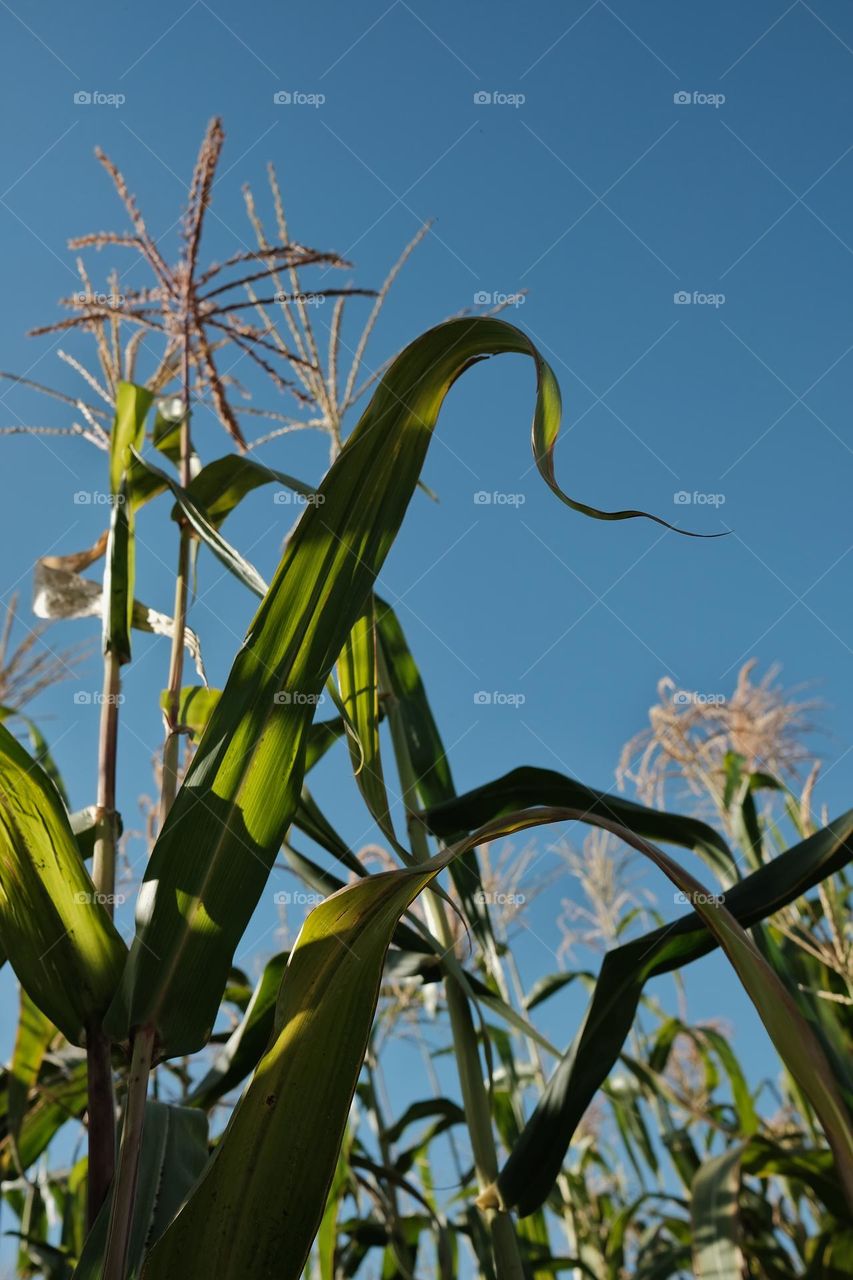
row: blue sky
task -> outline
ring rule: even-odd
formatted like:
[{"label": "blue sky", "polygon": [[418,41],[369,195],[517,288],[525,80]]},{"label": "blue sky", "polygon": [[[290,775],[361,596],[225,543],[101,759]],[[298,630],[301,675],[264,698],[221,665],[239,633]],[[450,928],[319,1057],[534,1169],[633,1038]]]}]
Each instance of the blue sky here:
[{"label": "blue sky", "polygon": [[[567,512],[543,486],[530,461],[531,367],[506,357],[472,370],[451,393],[424,471],[441,504],[418,495],[382,576],[423,669],[461,789],[526,762],[562,769],[593,785],[610,786],[621,744],[643,725],[660,676],[705,694],[729,694],[741,662],[781,663],[786,684],[810,683],[827,704],[817,749],[826,764],[816,797],[834,814],[849,805],[851,767],[850,521],[853,294],[853,14],[845,3],[562,3],[389,3],[228,6],[212,3],[25,7],[16,2],[0,9],[8,66],[0,91],[6,121],[0,201],[5,320],[1,366],[79,393],[53,339],[25,339],[24,330],[56,317],[56,297],[75,289],[68,236],[124,224],[123,213],[91,152],[100,143],[125,172],[153,231],[170,250],[186,181],[207,119],[221,113],[228,139],[202,257],[221,258],[252,240],[240,197],[246,180],[262,198],[266,160],[277,163],[295,238],[343,253],[358,265],[346,279],[374,287],[423,219],[437,220],[401,279],[377,330],[370,368],[429,325],[489,294],[528,291],[507,314],[537,341],[562,382],[566,415],[557,473],[571,494],[604,507],[638,506],[703,532],[735,531],[709,542],[680,538],[646,522],[603,525]],[[104,509],[73,504],[74,492],[103,488],[103,458],[84,443],[4,438],[1,593],[27,592],[35,557],[78,550],[98,537]],[[140,638],[126,679],[119,802],[131,827],[161,737],[156,697],[166,678],[165,642]],[[73,691],[100,688],[97,656],[79,678],[47,693],[37,706],[77,805],[94,800],[97,708],[74,704]],[[221,684],[254,604],[204,553],[194,613],[212,683]],[[694,972],[691,1009],[700,1017],[724,1011],[758,1066],[771,1063],[759,1024],[715,960]],[[230,525],[230,538],[269,576],[290,521],[264,490]],[[138,595],[168,611],[174,534],[164,510],[142,522]],[[369,834],[341,757],[321,775],[318,792],[353,843]],[[263,450],[270,465],[316,480],[324,467],[324,443],[291,435]],[[521,948],[528,976],[553,968],[554,933],[545,913]],[[26,420],[63,426],[62,412],[3,389],[3,426]],[[274,945],[275,912],[266,902],[246,938],[246,966]],[[207,460],[227,451],[218,423],[198,416],[195,441]],[[124,266],[128,283],[144,283],[139,266],[108,253],[89,256],[93,273]],[[567,997],[548,1032],[567,1043],[577,1011]],[[523,694],[523,705],[477,705],[477,690]],[[50,644],[66,643],[97,630],[84,623],[53,628]],[[291,409],[246,373],[257,402]],[[520,494],[513,504],[477,504],[478,491]],[[78,94],[124,98],[119,104],[74,102]]]}]

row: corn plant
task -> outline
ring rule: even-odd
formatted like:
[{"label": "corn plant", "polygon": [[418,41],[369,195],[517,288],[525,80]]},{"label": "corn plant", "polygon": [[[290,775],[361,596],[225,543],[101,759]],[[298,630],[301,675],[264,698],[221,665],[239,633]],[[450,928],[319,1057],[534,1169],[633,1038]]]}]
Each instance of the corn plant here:
[{"label": "corn plant", "polygon": [[[746,1177],[788,1179],[790,1232],[819,1219],[828,1250],[853,1201],[853,1144],[844,1043],[843,965],[843,875],[853,848],[853,811],[817,828],[781,781],[732,750],[713,774],[725,830],[549,772],[525,767],[460,796],[415,659],[394,610],[376,593],[376,580],[412,500],[447,391],[471,365],[501,353],[527,356],[536,374],[531,450],[542,481],[569,512],[604,521],[663,520],[638,510],[603,511],[567,495],[555,472],[562,406],[557,378],[530,338],[495,315],[458,315],[426,331],[374,372],[363,372],[368,339],[409,246],[378,293],[347,372],[340,372],[346,301],[370,290],[323,290],[336,298],[323,354],[302,277],[311,267],[342,268],[342,259],[292,241],[275,175],[271,177],[277,236],[269,240],[253,197],[246,200],[258,247],[202,269],[201,240],[224,134],[212,123],[193,173],[178,262],[169,265],[116,166],[100,157],[125,207],[130,230],[78,238],[75,250],[122,248],[141,256],[153,276],[149,288],[96,295],[84,265],[72,316],[40,332],[82,331],[94,338],[98,371],[65,354],[99,402],[57,396],[83,422],[30,429],[81,435],[98,450],[110,498],[110,524],[93,547],[38,562],[35,610],[44,618],[101,618],[104,680],[95,804],[72,815],[41,748],[36,759],[0,724],[0,942],[21,986],[21,1022],[5,1089],[4,1188],[20,1220],[21,1269],[59,1278],[354,1276],[378,1245],[383,1275],[414,1276],[421,1236],[434,1240],[436,1275],[457,1275],[465,1249],[480,1274],[510,1280],[568,1270],[597,1276],[678,1274],[740,1275],[738,1188]],[[532,1012],[569,978],[560,974],[524,994],[508,941],[485,895],[483,846],[542,826],[580,822],[645,858],[677,888],[689,909],[675,922],[609,949],[592,987],[589,1010],[563,1053],[538,1030]],[[753,1100],[724,1038],[664,1016],[654,1034],[637,1029],[647,983],[720,947],[777,1048],[811,1147],[760,1133]],[[132,681],[133,629],[164,635],[163,742],[151,852],[138,892],[134,935],[127,946],[112,919],[122,827],[116,808],[121,689]],[[441,988],[462,1105],[436,1093],[394,1120],[385,1113],[382,1039],[389,1025],[420,1024],[421,1001]],[[645,1112],[652,1106],[666,1141],[680,1110],[708,1110],[723,1150],[671,1141],[684,1189],[644,1191],[636,1204],[621,1203],[618,1180],[595,1186],[595,1148],[576,1142],[598,1097],[612,1106],[626,1160],[656,1174],[660,1158]],[[206,685],[200,636],[187,623],[199,550],[207,549],[259,602],[222,689]],[[234,967],[234,957],[274,867],[284,863],[322,897],[289,949],[270,958],[254,989]],[[299,493],[305,506],[269,585],[222,530],[231,512],[267,483]],[[312,767],[336,745],[387,848],[379,871],[346,844],[305,786]],[[175,576],[170,614],[135,598],[136,527],[153,503],[169,503],[175,526]],[[253,449],[306,427],[329,436],[331,466],[317,487],[257,461]],[[227,362],[236,352],[298,405],[293,416],[248,407]],[[67,1117],[85,1117],[87,1153],[53,1174],[39,1160]],[[432,1190],[431,1147],[449,1137],[463,1202],[452,1218]],[[771,857],[767,843],[779,833],[756,808],[756,794],[774,788],[789,799],[795,838]],[[686,1038],[711,1081],[701,1105],[670,1079],[670,1065]],[[212,408],[232,449],[209,460],[192,427],[202,407]],[[779,1274],[791,1246],[756,1212],[746,1224]],[[660,845],[695,852],[714,879],[710,890]],[[245,424],[254,415],[276,424],[253,441]],[[240,1086],[223,1131],[208,1126]],[[401,1154],[402,1137],[426,1119],[430,1127]],[[731,1107],[714,1094],[721,1071],[732,1089]],[[814,912],[823,920],[823,950],[814,955]],[[48,1232],[48,1205],[62,1219],[59,1239]],[[316,718],[324,689],[338,714]],[[185,680],[185,653],[196,665],[198,684]],[[376,1145],[365,1145],[361,1116],[372,1124]],[[102,581],[83,576],[103,561]],[[349,416],[371,394],[350,432]]]}]

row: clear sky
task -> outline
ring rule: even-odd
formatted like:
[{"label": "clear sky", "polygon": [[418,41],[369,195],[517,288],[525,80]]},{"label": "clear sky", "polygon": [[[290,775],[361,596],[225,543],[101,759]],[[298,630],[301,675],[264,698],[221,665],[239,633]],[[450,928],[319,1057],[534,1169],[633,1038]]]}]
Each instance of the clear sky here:
[{"label": "clear sky", "polygon": [[[834,814],[849,806],[853,766],[850,603],[853,362],[853,11],[841,0],[631,4],[624,0],[530,4],[366,0],[359,4],[96,3],[0,3],[7,71],[0,86],[5,128],[0,203],[4,315],[1,365],[78,394],[76,375],[56,358],[61,341],[24,338],[25,329],[56,317],[56,297],[75,289],[68,236],[126,224],[92,149],[100,143],[125,172],[153,231],[171,251],[186,181],[208,117],[222,114],[228,139],[202,257],[220,258],[251,240],[240,191],[248,180],[262,198],[266,160],[276,161],[296,239],[351,257],[359,285],[377,286],[402,246],[427,217],[437,221],[407,268],[377,330],[370,368],[426,327],[487,294],[528,291],[507,316],[526,328],[554,366],[564,393],[566,431],[557,453],[558,476],[573,495],[607,508],[638,506],[700,531],[734,530],[725,540],[691,541],[644,522],[606,525],[563,509],[532,470],[528,438],[533,378],[528,362],[501,357],[469,373],[451,394],[424,472],[441,504],[418,495],[382,576],[423,669],[461,790],[525,762],[562,769],[593,785],[610,786],[621,744],[643,725],[660,676],[703,694],[728,694],[744,660],[782,664],[785,683],[811,682],[826,704],[819,799]],[[103,489],[103,457],[84,444],[4,438],[1,592],[27,595],[33,559],[89,546],[103,527],[103,509],[73,503],[75,491]],[[130,827],[162,733],[156,703],[167,670],[164,642],[140,639],[126,681],[119,799]],[[94,800],[97,708],[74,703],[73,692],[100,688],[97,655],[76,679],[48,693],[37,705],[77,806]],[[254,604],[203,552],[199,599],[192,612],[213,683],[221,684]],[[232,519],[229,536],[269,576],[291,517],[265,490]],[[174,539],[165,511],[142,518],[138,595],[168,611]],[[693,1012],[733,1018],[740,1043],[766,1047],[756,1020],[714,960],[695,972]],[[317,788],[353,844],[369,834],[340,756]],[[285,436],[261,454],[270,465],[316,480],[326,457],[324,444]],[[26,419],[63,426],[63,412],[4,389],[2,426]],[[522,946],[528,976],[554,968],[552,910]],[[246,938],[245,964],[274,945],[275,911],[266,901]],[[226,452],[227,440],[213,419],[198,420],[197,445],[207,460]],[[144,283],[138,264],[102,252],[91,270],[127,267],[127,282]],[[567,1001],[547,1030],[562,1042],[570,1040],[574,1007]],[[97,633],[95,624],[55,627],[51,645]],[[523,695],[524,703],[477,704],[478,690]],[[522,495],[515,503],[476,503],[478,492]],[[246,373],[260,403],[275,400]]]}]

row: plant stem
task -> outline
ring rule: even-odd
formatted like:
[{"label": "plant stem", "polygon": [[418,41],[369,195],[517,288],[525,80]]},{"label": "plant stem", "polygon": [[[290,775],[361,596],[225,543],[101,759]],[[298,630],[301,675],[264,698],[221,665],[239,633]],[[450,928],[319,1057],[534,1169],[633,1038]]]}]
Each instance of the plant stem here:
[{"label": "plant stem", "polygon": [[134,1037],[131,1067],[127,1085],[127,1097],[118,1166],[109,1222],[102,1280],[125,1280],[127,1265],[143,1133],[148,1081],[152,1063],[154,1036],[154,1028],[140,1028]]},{"label": "plant stem", "polygon": [[[114,914],[117,826],[116,803],[116,776],[120,681],[120,664],[116,654],[110,650],[104,657],[104,678],[100,720],[97,795],[96,800],[98,825],[93,858],[93,881],[96,894],[110,917]],[[93,1023],[86,1029],[88,1175],[87,1218],[90,1229],[106,1197],[115,1169],[115,1112],[110,1043],[98,1024]]]},{"label": "plant stem", "polygon": [[88,1144],[87,1226],[90,1230],[105,1200],[114,1175],[115,1163],[115,1114],[110,1041],[96,1023],[86,1030],[88,1108],[87,1130]]},{"label": "plant stem", "polygon": [[111,651],[104,655],[104,678],[100,720],[97,798],[98,834],[95,844],[93,862],[93,879],[96,890],[108,913],[112,917],[115,886],[116,838],[116,773],[120,686],[120,667],[117,655]]},{"label": "plant stem", "polygon": [[163,752],[160,816],[161,829],[177,792],[180,757],[179,705],[183,671],[184,636],[187,608],[190,538],[188,528],[182,525],[181,529],[175,594],[174,623],[167,690],[167,729]]},{"label": "plant stem", "polygon": [[[473,1153],[480,1194],[492,1187],[498,1177],[498,1160],[492,1125],[490,1097],[484,1081],[477,1034],[466,993],[451,973],[445,975],[445,989],[463,1105]],[[380,648],[378,653],[381,685],[388,694],[389,721],[403,798],[409,820],[409,834],[412,851],[421,862],[430,856],[428,838],[422,824],[410,818],[416,801],[416,779],[405,732]],[[489,1228],[497,1280],[525,1280],[514,1225],[509,1214],[497,1206],[480,1209]],[[423,898],[430,927],[446,952],[453,953],[454,939],[441,898],[428,889]]]},{"label": "plant stem", "polygon": [[[192,532],[185,520],[181,516],[174,613],[174,623],[167,688],[166,735],[163,752],[160,816],[161,829],[177,793],[180,759],[180,737],[179,714],[184,656],[184,636],[186,623]],[[183,339],[182,378],[184,411],[180,431],[180,473],[182,486],[186,489],[192,480],[192,451],[190,431],[190,368],[188,327],[185,320]]]}]

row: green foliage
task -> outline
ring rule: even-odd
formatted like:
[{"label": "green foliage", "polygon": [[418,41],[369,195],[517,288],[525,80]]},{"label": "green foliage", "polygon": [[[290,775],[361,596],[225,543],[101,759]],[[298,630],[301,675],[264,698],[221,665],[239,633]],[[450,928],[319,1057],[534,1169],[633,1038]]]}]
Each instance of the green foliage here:
[{"label": "green foliage", "polygon": [[[27,731],[33,755],[0,723],[0,941],[21,987],[14,1056],[0,1083],[0,1164],[6,1201],[18,1218],[19,1273],[61,1280],[347,1276],[480,1275],[496,1280],[551,1280],[568,1272],[605,1280],[695,1275],[723,1280],[845,1274],[853,1249],[849,949],[845,949],[853,811],[815,830],[804,799],[733,750],[708,788],[727,836],[694,815],[672,814],[544,769],[520,768],[459,797],[434,711],[397,615],[373,590],[415,492],[444,399],[457,377],[488,356],[511,352],[531,358],[537,376],[532,447],[540,477],[571,511],[622,522],[646,513],[601,511],[567,496],[554,476],[561,407],[556,377],[527,335],[494,316],[465,316],[430,329],[387,364],[356,427],[342,445],[341,417],[359,398],[355,385],[362,345],[342,395],[336,377],[343,295],[339,290],[326,375],[299,291],[301,263],[333,260],[291,243],[275,186],[281,245],[268,242],[256,218],[259,252],[224,263],[259,272],[204,293],[220,267],[197,271],[198,240],[221,144],[218,122],[208,133],[191,190],[183,255],[173,272],[137,223],[138,244],[156,276],[168,344],[151,387],[131,383],[134,353],[99,343],[115,410],[108,436],[103,411],[86,409],[92,433],[106,449],[111,525],[95,549],[64,560],[88,606],[61,616],[104,615],[105,672],[115,693],[140,613],[173,643],[160,704],[166,724],[161,793],[129,955],[111,919],[112,894],[99,891],[115,872],[117,700],[102,717],[97,802],[71,816],[56,765],[38,728],[17,706],[0,707],[0,719]],[[540,975],[524,994],[508,918],[494,903],[492,846],[543,825],[571,822],[593,828],[613,862],[627,846],[664,873],[690,909],[649,932],[636,900],[616,912],[602,962]],[[287,340],[260,346],[289,360],[333,445],[333,463],[317,488],[248,457],[229,381],[217,373],[209,326],[243,355],[262,335],[236,329],[214,299],[227,288],[288,276]],[[693,964],[720,947],[780,1054],[780,1116],[744,1070],[723,1028],[673,1017],[658,997],[666,975],[681,983]],[[183,684],[184,629],[202,546],[260,602],[222,690]],[[297,495],[303,509],[270,585],[221,531],[229,514],[267,483]],[[294,940],[268,957],[255,983],[235,964],[272,869],[287,870],[321,898]],[[383,843],[381,869],[344,839],[305,786],[308,773],[345,737],[351,774]],[[135,524],[157,500],[173,519],[178,547],[174,621],[134,603]],[[427,1064],[399,1115],[390,1113],[383,1073],[389,1046],[405,1035]],[[207,401],[241,451],[203,463],[186,408],[195,395]],[[590,991],[588,1011],[553,1047],[538,1020],[579,984]],[[90,1156],[55,1165],[51,1143],[84,1116]],[[716,880],[708,889],[658,844],[696,855]],[[117,1172],[110,1171],[115,1090],[124,1122]],[[105,552],[103,587],[75,576]],[[149,299],[132,298],[124,319],[149,322]],[[458,1099],[436,1073],[450,1061],[458,1077]],[[314,719],[325,690],[338,715]],[[103,1182],[103,1204],[86,1193]]]}]

